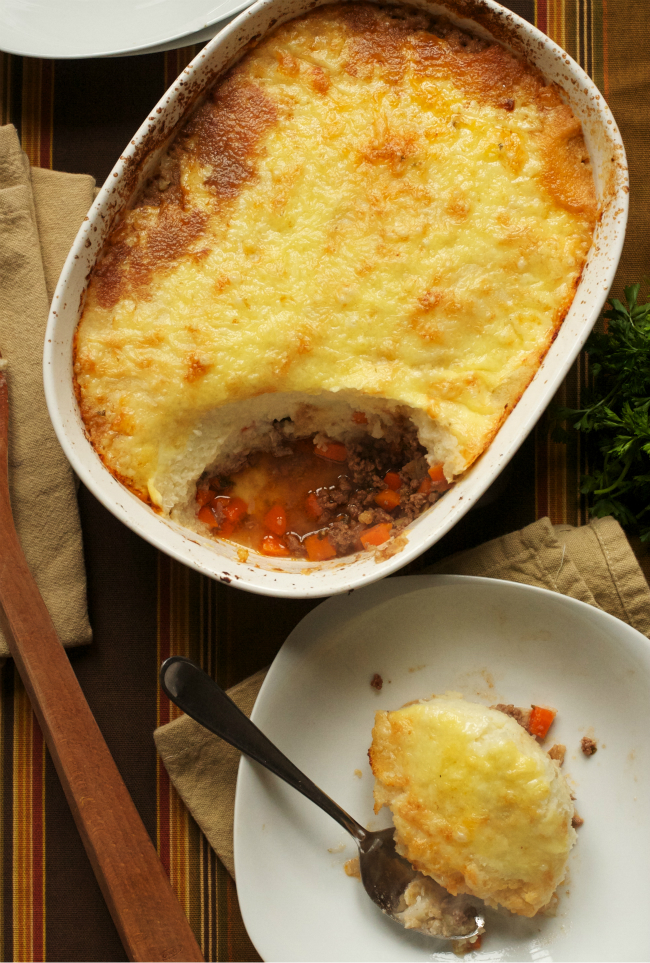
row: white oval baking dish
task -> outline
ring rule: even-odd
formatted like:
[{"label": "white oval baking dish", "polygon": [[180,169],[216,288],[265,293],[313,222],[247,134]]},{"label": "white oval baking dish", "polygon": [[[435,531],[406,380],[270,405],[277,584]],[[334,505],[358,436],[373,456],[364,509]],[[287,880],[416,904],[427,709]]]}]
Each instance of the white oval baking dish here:
[{"label": "white oval baking dish", "polygon": [[318,597],[340,593],[380,579],[405,565],[442,537],[485,492],[525,439],[552,397],[584,343],[601,310],[613,280],[622,249],[627,218],[628,184],[624,148],[613,116],[593,82],[565,52],[533,26],[491,0],[446,0],[445,4],[411,0],[411,5],[445,15],[472,32],[495,39],[538,66],[547,79],[559,85],[582,124],[593,166],[602,214],[574,302],[539,371],[483,456],[445,496],[407,528],[402,549],[388,558],[362,553],[347,558],[318,563],[264,558],[250,553],[248,561],[242,564],[232,543],[204,538],[157,514],[124,487],[106,469],[85,435],[73,388],[72,355],[73,339],[90,271],[115,220],[156,163],[188,110],[214,80],[236,61],[244,49],[276,25],[319,5],[312,0],[259,0],[223,29],[199,54],[167,92],[124,151],[94,203],[69,253],[55,293],[47,330],[44,357],[44,380],[48,408],[60,443],[80,479],[115,516],[162,551],[202,573],[252,592],[281,597]]}]

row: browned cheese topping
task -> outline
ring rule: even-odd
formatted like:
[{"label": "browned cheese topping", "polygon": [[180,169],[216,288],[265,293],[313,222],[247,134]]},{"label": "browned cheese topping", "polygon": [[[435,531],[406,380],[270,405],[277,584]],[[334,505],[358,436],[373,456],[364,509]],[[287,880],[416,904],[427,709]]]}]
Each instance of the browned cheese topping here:
[{"label": "browned cheese topping", "polygon": [[[353,3],[320,7],[270,33],[217,83],[177,136],[155,175],[113,232],[92,275],[75,343],[75,377],[80,408],[89,437],[108,468],[139,496],[168,514],[186,504],[204,470],[243,451],[242,431],[296,415],[298,403],[341,405],[366,414],[371,435],[377,418],[396,412],[414,424],[430,466],[440,465],[448,482],[459,476],[484,450],[530,381],[569,309],[591,244],[597,209],[592,173],[580,124],[555,88],[524,60],[420,10]],[[340,417],[332,441],[349,441]]]}]

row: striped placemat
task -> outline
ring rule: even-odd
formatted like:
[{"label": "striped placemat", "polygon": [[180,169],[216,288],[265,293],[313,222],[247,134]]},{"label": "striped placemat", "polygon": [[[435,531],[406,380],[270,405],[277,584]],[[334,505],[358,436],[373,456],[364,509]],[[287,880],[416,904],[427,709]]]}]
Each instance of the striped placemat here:
[{"label": "striped placemat", "polygon": [[[200,576],[158,553],[123,527],[82,488],[80,500],[95,643],[70,655],[90,702],[208,960],[257,960],[239,916],[235,887],[178,798],[154,752],[152,731],[177,713],[157,688],[157,667],[170,654],[194,657],[227,688],[269,662],[290,630],[318,602],[274,600],[248,595]],[[0,868],[0,956],[6,960],[123,960],[125,956],[91,871],[20,680],[9,661],[0,679]],[[16,124],[31,164],[94,175],[101,183],[146,113],[199,49],[187,47],[163,54],[81,61],[48,61],[0,54],[0,122]],[[589,72],[612,107],[628,150],[632,187],[629,234],[615,289],[644,277],[650,266],[650,187],[645,173],[650,141],[650,63],[646,53],[650,39],[650,7],[645,0],[511,0],[509,6],[555,39]],[[471,546],[549,515],[553,523],[582,524],[587,511],[578,494],[578,479],[584,468],[584,454],[576,437],[568,446],[550,442],[544,420],[523,446],[499,484],[497,497],[462,520],[439,544],[405,571],[414,572],[447,554]],[[586,376],[585,360],[580,358],[559,393],[562,402],[577,402]]]}]

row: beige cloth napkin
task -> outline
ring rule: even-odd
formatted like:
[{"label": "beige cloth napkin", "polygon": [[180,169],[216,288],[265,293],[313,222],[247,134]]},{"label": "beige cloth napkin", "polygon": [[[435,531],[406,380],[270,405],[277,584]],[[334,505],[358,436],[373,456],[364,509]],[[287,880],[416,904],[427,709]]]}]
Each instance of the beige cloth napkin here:
[{"label": "beige cloth napkin", "polygon": [[[547,517],[522,529],[441,561],[425,572],[494,577],[550,589],[599,607],[625,621],[646,635],[650,635],[650,589],[621,528],[613,518],[598,519],[579,529],[566,525],[553,526]],[[184,715],[155,731],[154,738],[158,751],[176,789],[227,869],[234,876],[233,847],[233,820],[236,777],[240,753]],[[231,697],[246,714],[250,714],[267,670],[262,670],[228,691]]]},{"label": "beige cloth napkin", "polygon": [[[85,575],[82,544],[73,473],[58,443],[47,412],[42,381],[42,353],[49,304],[63,264],[80,225],[94,198],[94,178],[32,168],[22,151],[14,126],[0,127],[0,351],[6,362],[10,397],[10,494],[17,530],[29,564],[64,646],[74,646],[91,642],[91,631],[87,615]],[[0,629],[0,657],[10,653]]]}]

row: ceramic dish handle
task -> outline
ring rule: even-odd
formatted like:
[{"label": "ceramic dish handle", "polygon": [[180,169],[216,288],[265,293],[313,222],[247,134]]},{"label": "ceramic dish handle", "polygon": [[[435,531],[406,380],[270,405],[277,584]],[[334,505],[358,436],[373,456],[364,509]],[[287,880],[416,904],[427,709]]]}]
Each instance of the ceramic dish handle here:
[{"label": "ceramic dish handle", "polygon": [[190,717],[275,774],[309,799],[334,819],[356,839],[360,842],[364,840],[367,834],[365,829],[323,792],[288,759],[236,705],[222,689],[198,666],[189,659],[174,655],[163,663],[160,670],[160,683],[165,694]]}]

